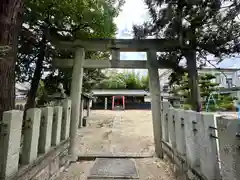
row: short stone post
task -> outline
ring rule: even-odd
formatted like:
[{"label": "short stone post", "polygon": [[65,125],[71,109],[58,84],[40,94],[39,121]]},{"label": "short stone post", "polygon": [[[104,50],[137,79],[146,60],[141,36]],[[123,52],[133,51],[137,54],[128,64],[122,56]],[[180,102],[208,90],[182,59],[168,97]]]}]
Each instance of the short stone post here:
[{"label": "short stone post", "polygon": [[175,109],[171,107],[169,110],[168,117],[168,124],[169,138],[169,142],[172,148],[175,149],[176,149],[176,134],[175,130],[176,132],[175,127]]},{"label": "short stone post", "polygon": [[55,106],[54,109],[53,119],[52,132],[52,140],[51,145],[54,146],[58,145],[60,143],[61,137],[61,128],[62,120],[63,108],[60,106]]},{"label": "short stone post", "polygon": [[63,106],[63,111],[62,126],[61,136],[61,140],[66,140],[69,136],[70,127],[71,113],[71,101],[70,99],[66,99],[65,101],[64,99]]},{"label": "short stone post", "polygon": [[14,110],[10,111],[7,111],[3,113],[3,117],[2,121],[0,125],[1,130],[0,139],[0,169],[0,178],[3,179],[7,178],[13,175],[18,171],[19,159],[20,148],[21,138],[22,122],[23,112],[18,110]]},{"label": "short stone post", "polygon": [[198,117],[200,113],[193,111],[189,111],[191,110],[184,112],[186,113],[185,118],[185,124],[184,128],[185,132],[186,150],[186,157],[188,162],[190,163],[191,167],[198,167],[200,166],[199,151],[199,147],[198,140],[197,136],[199,132],[198,123]]},{"label": "short stone post", "polygon": [[176,139],[176,148],[179,154],[183,156],[187,155],[186,154],[186,149],[185,132],[184,130],[185,122],[184,110],[176,109],[175,112],[175,118],[176,116],[175,123]]},{"label": "short stone post", "polygon": [[200,156],[200,167],[201,171],[205,176],[208,180],[211,180],[220,179],[220,175],[219,164],[218,160],[219,152],[218,154],[219,144],[217,138],[218,138],[217,127],[216,119],[214,114],[212,113],[201,113],[201,119],[198,120],[199,124],[199,132],[198,137]]},{"label": "short stone post", "polygon": [[53,116],[53,108],[51,107],[44,107],[46,108],[42,108],[41,119],[40,133],[39,142],[39,153],[45,153],[50,149],[51,145],[52,126]]},{"label": "short stone post", "polygon": [[169,138],[168,123],[168,117],[170,105],[170,103],[166,101],[165,101],[163,102],[162,103],[162,117],[161,122],[162,120],[162,124],[163,130],[162,128],[163,139],[165,142],[169,142]]},{"label": "short stone post", "polygon": [[37,158],[38,152],[39,135],[40,131],[41,112],[42,111],[38,108],[30,108],[32,109],[28,109],[26,113],[26,118],[24,121],[24,135],[22,151],[21,162],[23,164],[27,164],[31,163]]},{"label": "short stone post", "polygon": [[84,115],[84,99],[81,100],[80,109],[80,114],[78,127],[79,128],[83,127],[82,126],[83,119]]},{"label": "short stone post", "polygon": [[87,117],[89,117],[90,113],[90,101],[92,100],[88,99],[87,104]]},{"label": "short stone post", "polygon": [[218,118],[217,119],[217,123],[218,131],[219,143],[220,161],[222,180],[236,180],[240,179],[240,152],[239,148],[240,144],[240,138],[238,134],[239,130],[238,128],[239,124],[239,120],[237,119],[227,119],[227,117],[220,117]]}]

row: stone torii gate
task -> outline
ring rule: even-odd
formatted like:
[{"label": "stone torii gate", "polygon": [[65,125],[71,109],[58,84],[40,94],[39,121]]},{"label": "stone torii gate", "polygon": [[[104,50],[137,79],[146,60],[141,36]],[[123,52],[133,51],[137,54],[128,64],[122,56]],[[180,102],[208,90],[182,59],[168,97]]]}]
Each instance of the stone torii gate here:
[{"label": "stone torii gate", "polygon": [[[157,59],[157,52],[165,52],[174,50],[178,47],[179,41],[174,40],[156,39],[145,39],[141,40],[129,39],[93,39],[89,40],[62,41],[58,43],[58,47],[64,49],[70,49],[75,51],[75,59],[54,59],[52,64],[59,68],[73,68],[72,77],[71,93],[72,107],[71,117],[70,134],[70,142],[69,153],[74,160],[77,156],[76,151],[76,142],[78,123],[80,115],[80,107],[82,88],[83,68],[115,68],[144,69],[148,69],[149,77],[150,81],[151,105],[153,125],[153,129],[155,146],[155,151],[158,157],[163,158],[162,143],[161,144],[162,137],[161,114],[160,83],[158,69],[165,67]],[[112,60],[99,60],[85,59],[85,51],[111,51],[112,56]],[[147,60],[128,60],[120,61],[120,52],[147,52]]]}]

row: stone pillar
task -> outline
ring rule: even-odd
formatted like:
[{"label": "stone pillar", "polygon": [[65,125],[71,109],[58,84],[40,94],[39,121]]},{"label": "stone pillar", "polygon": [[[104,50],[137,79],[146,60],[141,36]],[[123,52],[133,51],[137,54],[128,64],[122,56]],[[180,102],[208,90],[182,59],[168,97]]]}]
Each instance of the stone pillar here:
[{"label": "stone pillar", "polygon": [[88,99],[87,104],[87,117],[89,117],[90,113],[90,101],[92,100]]},{"label": "stone pillar", "polygon": [[178,153],[182,156],[185,156],[186,152],[186,145],[185,136],[185,132],[184,128],[185,120],[184,120],[185,118],[184,113],[185,115],[185,111],[180,109],[175,109],[175,115],[174,113],[175,119],[175,124],[176,140],[176,149]]},{"label": "stone pillar", "polygon": [[89,103],[89,107],[92,108],[93,99],[90,99]]},{"label": "stone pillar", "polygon": [[216,115],[213,113],[207,113],[205,112],[200,114],[198,121],[199,129],[198,137],[199,141],[199,151],[200,167],[200,171],[204,174],[206,178],[210,180],[217,179],[222,179],[218,176],[220,176],[219,161],[218,156],[219,158],[219,145],[217,128]]},{"label": "stone pillar", "polygon": [[120,51],[118,50],[112,50],[112,60],[115,61],[119,61],[120,59]]},{"label": "stone pillar", "polygon": [[81,100],[80,109],[80,115],[79,119],[78,128],[81,128],[82,127],[82,123],[84,115],[84,99]]},{"label": "stone pillar", "polygon": [[198,135],[199,130],[198,125],[198,120],[199,118],[196,117],[201,115],[201,114],[194,111],[188,110],[190,111],[185,111],[185,125],[184,127],[185,131],[186,149],[186,156],[187,160],[191,166],[192,167],[199,167],[200,165],[199,152]]},{"label": "stone pillar", "polygon": [[69,136],[70,125],[71,115],[71,101],[70,99],[66,99],[65,101],[64,99],[63,106],[63,111],[62,126],[61,136],[61,140],[66,140]]},{"label": "stone pillar", "polygon": [[161,110],[162,116],[162,127],[163,127],[162,131],[163,139],[165,142],[169,142],[169,136],[168,123],[170,104],[169,102],[165,101],[163,102],[162,103],[162,112]]},{"label": "stone pillar", "polygon": [[227,117],[218,117],[217,120],[218,133],[219,143],[219,149],[221,165],[220,164],[221,168],[222,179],[225,180],[235,180],[240,179],[240,171],[239,173],[240,165],[240,152],[239,150],[240,142],[238,134],[239,130],[238,125],[239,127],[239,120],[227,119]]},{"label": "stone pillar", "polygon": [[41,119],[40,133],[39,144],[39,152],[41,153],[45,153],[50,149],[51,145],[52,128],[53,116],[53,108],[51,107],[45,107],[47,108],[42,108]]},{"label": "stone pillar", "polygon": [[105,96],[105,104],[104,109],[107,110],[108,100],[107,96],[106,98]]},{"label": "stone pillar", "polygon": [[175,116],[175,109],[171,107],[169,110],[168,117],[168,124],[169,138],[169,142],[174,151],[176,150],[176,134],[175,121],[176,117]]},{"label": "stone pillar", "polygon": [[62,106],[58,106],[54,107],[53,121],[52,130],[52,143],[50,143],[54,146],[58,145],[60,143],[61,137],[61,132],[62,118],[63,110]]},{"label": "stone pillar", "polygon": [[162,135],[161,116],[161,101],[160,96],[161,98],[160,91],[160,83],[157,63],[156,51],[148,51],[147,54],[147,62],[149,77],[150,78],[149,81],[151,97],[151,108],[152,112],[153,128],[154,137],[155,147],[155,151],[157,155],[159,158],[163,158],[162,142]]},{"label": "stone pillar", "polygon": [[21,139],[22,123],[23,111],[13,110],[11,111],[7,111],[3,113],[3,118],[1,124],[1,136],[0,140],[1,144],[0,153],[0,179],[6,179],[18,172],[19,161],[20,145]]},{"label": "stone pillar", "polygon": [[80,106],[82,89],[83,69],[84,61],[85,57],[85,53],[83,48],[77,48],[75,53],[75,57],[74,61],[72,77],[71,90],[72,109],[71,114],[70,133],[70,140],[69,153],[72,157],[72,160],[76,160],[77,157],[76,152],[76,145],[77,131],[80,114]]},{"label": "stone pillar", "polygon": [[27,164],[31,163],[37,158],[38,150],[38,143],[40,127],[41,111],[41,110],[37,108],[33,108],[27,110],[25,122],[24,127],[24,137],[23,141],[22,154],[21,161],[23,164]]}]

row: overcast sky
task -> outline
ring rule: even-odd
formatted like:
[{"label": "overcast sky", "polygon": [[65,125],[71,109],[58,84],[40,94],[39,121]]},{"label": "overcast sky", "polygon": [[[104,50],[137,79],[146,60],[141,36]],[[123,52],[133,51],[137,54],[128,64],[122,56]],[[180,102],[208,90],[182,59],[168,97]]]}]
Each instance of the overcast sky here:
[{"label": "overcast sky", "polygon": [[[133,24],[140,24],[144,22],[147,19],[148,15],[146,7],[143,1],[144,0],[126,0],[126,2],[123,8],[123,10],[120,14],[118,18],[115,19],[116,25],[117,23],[118,31],[117,38],[132,38],[132,34],[131,33]],[[240,59],[232,58],[231,59],[227,59],[222,62],[219,66],[219,67],[224,68],[240,68]],[[146,56],[145,53],[138,53],[134,52],[136,53],[121,53],[121,59],[125,59],[146,60]],[[139,72],[144,72],[144,70],[143,70]]]}]

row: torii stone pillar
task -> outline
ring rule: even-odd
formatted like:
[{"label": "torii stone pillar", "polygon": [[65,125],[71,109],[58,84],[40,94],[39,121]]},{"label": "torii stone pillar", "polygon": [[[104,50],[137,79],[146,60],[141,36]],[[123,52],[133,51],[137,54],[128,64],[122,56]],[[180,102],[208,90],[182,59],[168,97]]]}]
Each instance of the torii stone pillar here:
[{"label": "torii stone pillar", "polygon": [[70,156],[71,154],[73,162],[77,157],[76,150],[76,142],[78,125],[80,114],[80,108],[82,89],[83,69],[84,62],[85,58],[85,52],[83,48],[77,48],[75,53],[75,57],[73,67],[72,80],[71,87],[71,91],[72,109],[71,113],[70,132],[70,139],[69,154]]},{"label": "torii stone pillar", "polygon": [[157,61],[156,51],[148,51],[147,54],[147,65],[149,76],[149,84],[151,96],[151,104],[152,118],[153,128],[155,147],[155,151],[157,155],[159,158],[163,158],[162,139],[162,135],[161,116],[161,104],[160,85],[159,74],[158,70]]}]

